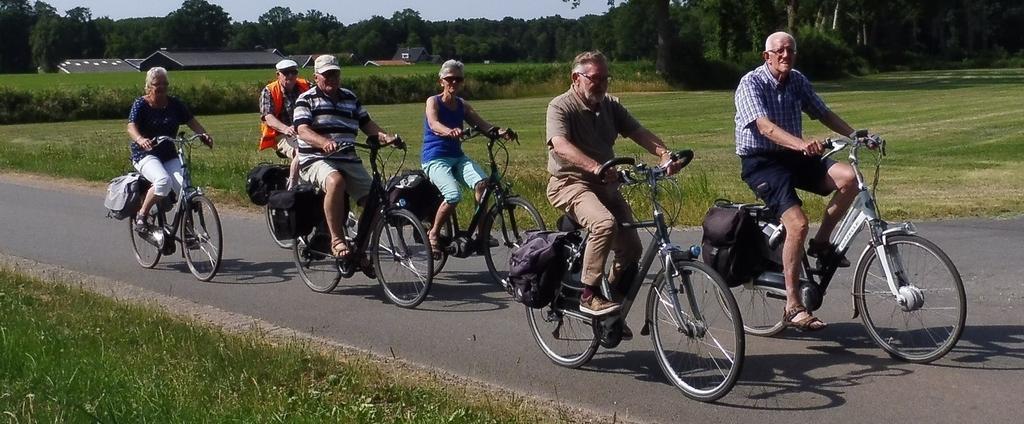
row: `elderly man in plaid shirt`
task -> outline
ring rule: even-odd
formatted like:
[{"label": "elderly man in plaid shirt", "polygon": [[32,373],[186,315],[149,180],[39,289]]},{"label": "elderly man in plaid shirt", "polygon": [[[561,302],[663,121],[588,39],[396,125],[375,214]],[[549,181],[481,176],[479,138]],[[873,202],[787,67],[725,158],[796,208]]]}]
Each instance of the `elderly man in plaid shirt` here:
[{"label": "elderly man in plaid shirt", "polygon": [[[836,192],[826,209],[819,231],[809,243],[808,254],[815,257],[834,253],[828,239],[837,222],[856,196],[856,178],[851,165],[819,158],[825,151],[820,141],[802,136],[802,111],[839,134],[850,135],[855,131],[828,107],[813,90],[807,78],[793,67],[797,53],[795,38],[784,32],[777,32],[766,38],[763,56],[765,63],[743,76],[735,93],[735,124],[736,153],[741,159],[743,179],[775,216],[779,216],[787,232],[782,251],[787,300],[783,316],[786,324],[802,330],[820,330],[827,325],[803,307],[799,293],[799,275],[803,245],[808,233],[808,221],[796,192],[797,188],[824,196]],[[843,257],[840,266],[849,266],[849,262]]]}]

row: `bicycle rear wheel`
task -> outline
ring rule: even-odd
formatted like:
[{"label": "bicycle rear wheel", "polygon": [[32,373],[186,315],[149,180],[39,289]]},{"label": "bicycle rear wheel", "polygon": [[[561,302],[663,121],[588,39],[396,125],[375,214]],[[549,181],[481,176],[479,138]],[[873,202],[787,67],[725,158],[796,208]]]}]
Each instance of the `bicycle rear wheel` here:
[{"label": "bicycle rear wheel", "polygon": [[209,281],[215,276],[221,263],[223,242],[219,216],[212,202],[204,196],[198,195],[190,198],[190,204],[186,206],[185,214],[182,221],[181,230],[182,250],[187,264],[192,274],[201,281]]},{"label": "bicycle rear wheel", "polygon": [[942,357],[952,349],[959,339],[964,328],[967,307],[964,288],[959,272],[945,253],[933,243],[917,235],[894,235],[888,237],[885,249],[891,260],[891,264],[903,302],[894,299],[876,250],[872,248],[858,264],[854,284],[855,302],[869,335],[878,345],[895,358],[916,363],[927,363]]},{"label": "bicycle rear wheel", "polygon": [[741,315],[727,285],[718,274],[704,263],[692,261],[677,261],[672,270],[672,279],[665,278],[665,271],[656,276],[647,298],[647,319],[651,326],[651,334],[659,364],[670,382],[690,398],[706,402],[717,400],[732,389],[740,373],[744,359],[745,342]]},{"label": "bicycle rear wheel", "polygon": [[509,260],[512,249],[519,246],[524,238],[524,233],[529,230],[544,230],[545,226],[538,210],[525,199],[518,197],[505,198],[503,205],[497,205],[491,209],[486,218],[484,229],[484,234],[489,234],[490,238],[496,240],[496,245],[492,246],[491,240],[481,240],[485,247],[484,254],[488,269],[494,281],[503,287],[507,287],[507,278],[509,270]]},{"label": "bicycle rear wheel", "polygon": [[269,205],[264,206],[265,212],[265,218],[269,233],[273,241],[280,247],[286,249],[291,249],[294,242],[294,238],[279,238],[275,229],[275,225],[273,220],[271,216],[271,209]]},{"label": "bicycle rear wheel", "polygon": [[741,313],[744,331],[748,334],[767,337],[773,336],[786,329],[781,317],[785,304],[785,300],[769,297],[766,289],[749,282],[732,288],[732,293]]},{"label": "bicycle rear wheel", "polygon": [[[131,241],[135,257],[140,266],[147,268],[154,268],[162,257],[162,251],[158,246],[149,241],[137,232],[135,224],[135,217],[133,216],[128,218],[128,224]],[[158,222],[157,214],[158,207],[154,205],[151,209],[147,218],[147,222],[154,223]]]},{"label": "bicycle rear wheel", "polygon": [[387,298],[400,307],[413,308],[422,302],[428,294],[433,276],[433,259],[426,232],[418,218],[410,211],[403,209],[393,209],[386,212],[376,227],[367,253],[372,259],[379,282]]},{"label": "bicycle rear wheel", "polygon": [[333,291],[337,286],[341,277],[339,264],[337,260],[330,252],[330,236],[317,229],[312,234],[299,237],[292,244],[293,257],[300,277],[307,286],[315,292],[324,293]]},{"label": "bicycle rear wheel", "polygon": [[[534,338],[541,350],[550,360],[559,365],[570,368],[577,368],[589,362],[595,354],[599,345],[593,320],[578,312],[578,302],[567,302],[559,297],[550,305],[543,308],[535,308],[525,307],[527,320]],[[557,303],[567,304],[559,307]]]}]

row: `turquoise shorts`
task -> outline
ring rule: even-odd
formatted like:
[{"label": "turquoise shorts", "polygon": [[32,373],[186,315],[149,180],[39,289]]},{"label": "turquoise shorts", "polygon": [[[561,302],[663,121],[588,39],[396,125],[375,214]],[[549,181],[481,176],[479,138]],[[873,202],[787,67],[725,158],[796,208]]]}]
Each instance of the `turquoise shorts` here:
[{"label": "turquoise shorts", "polygon": [[485,179],[484,171],[474,162],[465,155],[458,157],[436,158],[420,165],[431,181],[439,190],[447,203],[452,204],[458,203],[461,199],[460,183],[472,189],[480,182]]}]

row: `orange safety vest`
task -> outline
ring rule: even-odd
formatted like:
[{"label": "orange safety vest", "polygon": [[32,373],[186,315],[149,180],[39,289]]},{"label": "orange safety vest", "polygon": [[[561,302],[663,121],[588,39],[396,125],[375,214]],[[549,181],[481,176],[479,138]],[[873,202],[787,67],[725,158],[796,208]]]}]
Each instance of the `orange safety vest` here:
[{"label": "orange safety vest", "polygon": [[[262,150],[270,148],[275,148],[277,145],[276,137],[279,132],[261,120],[261,139],[258,150]],[[278,119],[283,111],[284,101],[284,95],[280,85],[279,81],[275,80],[265,87],[269,90]],[[299,77],[296,82],[296,86],[300,93],[309,89],[310,85],[308,81]]]}]

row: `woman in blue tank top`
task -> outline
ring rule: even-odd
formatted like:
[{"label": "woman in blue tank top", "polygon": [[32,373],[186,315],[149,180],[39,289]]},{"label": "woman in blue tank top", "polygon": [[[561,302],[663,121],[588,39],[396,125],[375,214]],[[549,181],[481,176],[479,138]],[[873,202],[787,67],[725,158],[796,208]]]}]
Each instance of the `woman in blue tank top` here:
[{"label": "woman in blue tank top", "polygon": [[[435,257],[441,256],[438,243],[441,226],[450,216],[461,199],[460,184],[473,188],[478,203],[483,192],[485,175],[480,166],[468,158],[462,150],[460,137],[462,136],[464,122],[487,131],[495,127],[481,118],[468,103],[456,95],[464,81],[464,64],[455,60],[448,60],[441,67],[439,74],[439,83],[442,89],[440,94],[427,99],[426,103],[424,125],[424,138],[421,164],[422,168],[432,183],[439,189],[445,200],[438,209],[428,236],[432,251]],[[506,129],[499,129],[499,134],[506,135]]]}]

